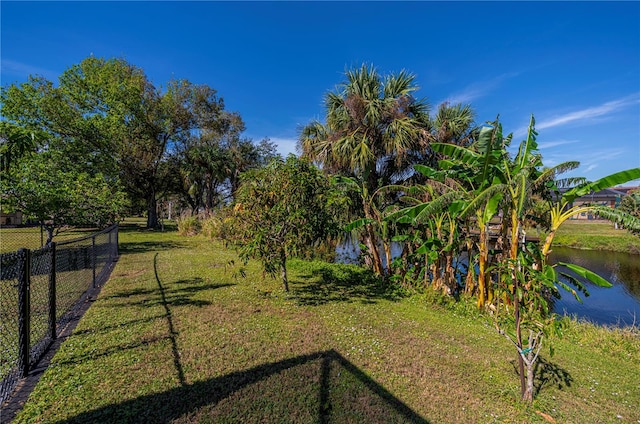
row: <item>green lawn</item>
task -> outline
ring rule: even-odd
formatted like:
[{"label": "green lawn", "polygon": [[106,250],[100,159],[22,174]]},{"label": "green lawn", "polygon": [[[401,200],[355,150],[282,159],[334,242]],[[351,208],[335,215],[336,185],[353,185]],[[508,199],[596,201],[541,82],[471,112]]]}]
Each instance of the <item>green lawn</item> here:
[{"label": "green lawn", "polygon": [[[41,234],[40,227],[28,227],[12,228],[0,227],[0,253],[10,252],[15,251],[21,248],[36,249],[42,247],[42,242],[46,241],[47,233]],[[64,241],[82,237],[95,233],[97,230],[94,228],[82,228],[80,229],[75,228],[71,229],[66,229],[54,236],[53,240],[56,242]]]},{"label": "green lawn", "polygon": [[562,423],[609,422],[637,423],[640,419],[640,336],[637,330],[605,330],[590,325],[570,323],[564,338],[555,342],[556,356],[545,354],[538,375],[539,393],[532,407],[520,403],[514,348],[471,308],[462,303],[452,307],[435,306],[420,296],[402,297],[378,284],[358,267],[291,261],[291,294],[284,294],[280,282],[264,278],[255,262],[243,267],[233,251],[199,237],[179,237],[173,232],[148,232],[125,224],[120,233],[121,257],[107,284],[70,337],[63,344],[15,422],[161,422],[262,423],[517,422],[546,422],[543,413]]}]

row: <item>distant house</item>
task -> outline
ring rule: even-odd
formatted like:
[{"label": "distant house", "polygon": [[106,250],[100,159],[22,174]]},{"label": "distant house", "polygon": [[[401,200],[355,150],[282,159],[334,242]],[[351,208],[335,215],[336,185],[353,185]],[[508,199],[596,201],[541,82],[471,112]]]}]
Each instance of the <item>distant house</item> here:
[{"label": "distant house", "polygon": [[[639,188],[637,187],[617,187],[601,190],[575,199],[571,206],[577,206],[589,204],[590,205],[595,205],[606,206],[615,209],[620,203],[622,198],[627,195],[631,191]],[[573,216],[572,219],[597,219],[597,216],[590,212],[582,212]]]},{"label": "distant house", "polygon": [[625,187],[614,187],[614,190],[624,193],[625,195],[632,191],[640,189],[640,186],[629,186]]},{"label": "distant house", "polygon": [[0,212],[0,226],[19,226],[23,224],[23,217],[21,212],[14,212],[10,213]]}]

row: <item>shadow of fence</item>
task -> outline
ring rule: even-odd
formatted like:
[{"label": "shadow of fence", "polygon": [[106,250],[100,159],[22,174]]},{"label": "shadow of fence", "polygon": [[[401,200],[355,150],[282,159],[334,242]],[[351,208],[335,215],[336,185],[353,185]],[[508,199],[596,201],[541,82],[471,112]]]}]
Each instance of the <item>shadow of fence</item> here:
[{"label": "shadow of fence", "polygon": [[428,423],[423,418],[357,367],[334,350],[328,350],[265,364],[204,381],[183,385],[167,391],[143,396],[89,411],[68,419],[65,423],[107,422],[152,422],[163,423],[175,421],[180,422],[309,422]]}]

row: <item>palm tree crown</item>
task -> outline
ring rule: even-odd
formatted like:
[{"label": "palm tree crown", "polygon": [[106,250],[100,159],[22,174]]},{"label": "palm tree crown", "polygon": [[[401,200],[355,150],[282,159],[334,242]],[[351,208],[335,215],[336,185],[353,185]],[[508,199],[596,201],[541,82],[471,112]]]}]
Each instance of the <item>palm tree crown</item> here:
[{"label": "palm tree crown", "polygon": [[408,160],[412,154],[426,151],[430,138],[429,106],[424,99],[417,99],[411,94],[419,88],[414,83],[415,76],[404,71],[397,74],[383,77],[371,66],[364,65],[358,69],[347,71],[345,80],[335,92],[328,93],[325,98],[326,114],[326,125],[314,121],[303,129],[300,139],[303,155],[317,162],[330,172],[353,175],[372,189],[388,182],[395,173],[409,165]]}]

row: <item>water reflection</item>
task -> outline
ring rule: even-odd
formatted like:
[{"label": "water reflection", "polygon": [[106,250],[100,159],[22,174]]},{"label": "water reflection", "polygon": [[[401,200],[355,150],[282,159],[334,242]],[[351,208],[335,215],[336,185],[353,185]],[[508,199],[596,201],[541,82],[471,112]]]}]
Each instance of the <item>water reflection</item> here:
[{"label": "water reflection", "polygon": [[555,247],[551,256],[551,261],[573,263],[584,267],[596,273],[611,282],[614,286],[610,288],[600,288],[581,278],[587,287],[590,294],[588,298],[583,298],[583,305],[576,301],[570,293],[561,291],[562,299],[557,302],[555,308],[558,313],[564,313],[586,319],[599,324],[620,325],[640,324],[640,256],[624,253],[601,251],[592,251]]}]

